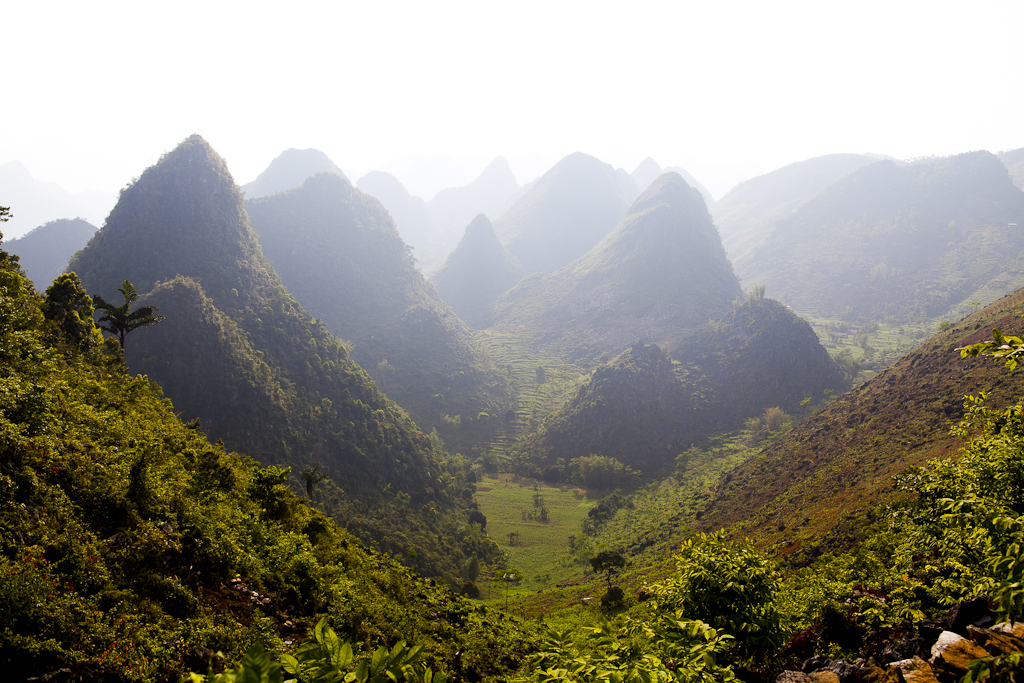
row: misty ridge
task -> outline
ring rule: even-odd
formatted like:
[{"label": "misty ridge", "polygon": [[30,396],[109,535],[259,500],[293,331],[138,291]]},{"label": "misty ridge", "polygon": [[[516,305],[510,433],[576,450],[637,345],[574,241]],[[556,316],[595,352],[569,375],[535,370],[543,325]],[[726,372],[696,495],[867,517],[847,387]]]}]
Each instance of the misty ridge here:
[{"label": "misty ridge", "polygon": [[67,193],[14,162],[0,167],[0,219],[9,235],[0,246],[0,615],[0,667],[19,680],[165,680],[366,681],[740,680],[959,681],[980,671],[1017,676],[1024,647],[1018,560],[1024,538],[1022,376],[1001,366],[1024,352],[1024,195],[1024,149],[902,161],[882,155],[837,153],[797,162],[741,182],[717,199],[686,169],[645,158],[631,172],[577,151],[522,185],[504,156],[493,159],[470,182],[418,198],[392,172],[349,173],[319,149],[286,149],[252,180],[240,185],[214,147],[198,133],[182,141],[111,197]]}]

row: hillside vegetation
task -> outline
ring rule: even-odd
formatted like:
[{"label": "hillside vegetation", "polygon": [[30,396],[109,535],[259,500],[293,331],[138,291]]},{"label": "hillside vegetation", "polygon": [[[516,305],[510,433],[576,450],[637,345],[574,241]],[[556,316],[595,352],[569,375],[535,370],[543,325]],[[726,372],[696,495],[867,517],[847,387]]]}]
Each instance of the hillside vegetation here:
[{"label": "hillside vegetation", "polygon": [[352,344],[352,358],[370,373],[379,387],[404,408],[424,431],[442,426],[442,415],[476,415],[481,412],[501,412],[505,391],[504,380],[471,345],[469,330],[429,285],[411,261],[393,220],[377,200],[352,187],[346,180],[334,174],[318,174],[291,191],[247,202],[247,210],[264,252],[290,293],[334,334]]},{"label": "hillside vegetation", "polygon": [[1024,330],[1024,292],[1018,291],[935,336],[868,382],[845,395],[766,447],[760,455],[737,468],[715,489],[701,511],[700,528],[710,529],[739,524],[745,533],[767,544],[777,544],[788,554],[827,534],[837,534],[834,543],[850,543],[844,531],[858,526],[852,519],[867,520],[873,507],[893,498],[892,477],[929,459],[951,457],[964,442],[949,430],[963,417],[964,395],[987,391],[991,409],[1004,408],[1024,395],[1024,375],[1009,372],[988,360],[963,358],[954,349],[991,338],[991,330],[997,327],[1009,334]]},{"label": "hillside vegetation", "polygon": [[196,424],[183,424],[149,378],[125,373],[114,342],[103,345],[92,319],[92,302],[74,275],[64,276],[41,297],[6,252],[0,252],[0,451],[0,618],[0,664],[7,680],[180,681],[184,674],[234,663],[255,642],[276,653],[291,649],[323,615],[342,638],[356,642],[356,656],[366,659],[373,648],[405,638],[423,644],[433,667],[475,680],[507,672],[530,646],[531,634],[518,630],[511,639],[493,616],[368,548],[325,516],[301,501],[286,487],[288,469],[259,467],[250,459],[208,441]]},{"label": "hillside vegetation", "polygon": [[755,249],[735,260],[736,271],[745,281],[768,285],[774,296],[804,313],[826,316],[863,317],[878,320],[890,315],[900,320],[935,318],[974,298],[979,289],[999,279],[1005,286],[1019,278],[1024,265],[1020,255],[1024,244],[1024,193],[1010,182],[1006,167],[989,152],[975,152],[942,159],[903,164],[885,160],[863,167],[828,186],[775,225],[770,235]]},{"label": "hillside vegetation", "polygon": [[637,344],[595,371],[573,398],[556,411],[521,445],[522,468],[551,480],[581,481],[581,468],[587,457],[595,455],[613,458],[639,472],[648,480],[673,474],[678,455],[694,447],[704,448],[712,435],[741,427],[744,418],[760,417],[769,406],[797,413],[804,402],[824,400],[824,391],[841,392],[849,383],[807,324],[777,302],[763,298],[759,291],[722,321],[705,327],[682,340],[670,354],[658,346]]},{"label": "hillside vegetation", "polygon": [[356,184],[360,191],[377,199],[389,212],[402,239],[412,250],[412,254],[424,267],[429,267],[441,261],[447,251],[445,244],[439,238],[438,230],[429,212],[426,202],[421,198],[412,196],[395,176],[382,171],[372,171],[359,179]]},{"label": "hillside vegetation", "polygon": [[[345,495],[334,508],[366,524],[352,525],[355,531],[398,553],[408,550],[402,536],[436,517],[462,521],[468,513],[461,474],[447,471],[440,448],[418,429],[405,412],[384,396],[362,369],[351,360],[345,347],[293,299],[260,249],[239,192],[224,162],[200,136],[191,136],[124,190],[105,225],[70,263],[88,289],[109,301],[120,301],[116,288],[126,278],[144,295],[140,303],[157,306],[168,319],[159,326],[135,331],[126,346],[127,367],[158,382],[187,421],[198,417],[208,435],[264,463],[286,463],[300,470],[320,463]],[[453,580],[467,549],[442,526],[436,532],[449,538],[449,548],[441,554],[423,553],[414,562],[426,572],[443,573]]]}]

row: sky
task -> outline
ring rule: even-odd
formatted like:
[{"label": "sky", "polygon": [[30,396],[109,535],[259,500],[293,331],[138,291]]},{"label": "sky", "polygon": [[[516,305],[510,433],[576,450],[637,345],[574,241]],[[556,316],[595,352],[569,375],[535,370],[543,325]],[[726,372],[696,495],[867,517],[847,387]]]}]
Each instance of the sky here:
[{"label": "sky", "polygon": [[251,180],[287,147],[322,149],[354,179],[372,169],[392,170],[415,193],[427,199],[440,188],[469,182],[494,156],[505,155],[521,183],[531,180],[567,154],[581,150],[630,172],[646,157],[687,169],[719,198],[735,183],[792,162],[834,152],[869,152],[905,158],[1024,147],[1024,2],[871,2],[636,2],[499,2],[150,2],[5,2],[0,57],[4,103],[0,111],[0,164],[18,159],[38,179],[57,183],[74,193],[92,188],[113,194],[193,132],[203,135],[226,160],[239,185]]}]

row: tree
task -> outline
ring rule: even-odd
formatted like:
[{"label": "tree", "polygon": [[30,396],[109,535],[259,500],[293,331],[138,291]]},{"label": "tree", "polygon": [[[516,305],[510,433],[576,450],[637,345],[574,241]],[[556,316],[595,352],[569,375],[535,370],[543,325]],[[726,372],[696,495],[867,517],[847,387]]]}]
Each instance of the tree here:
[{"label": "tree", "polygon": [[151,306],[143,306],[131,311],[131,306],[139,296],[133,284],[126,279],[118,290],[126,300],[119,306],[108,303],[98,295],[93,297],[93,302],[97,311],[103,311],[104,315],[99,318],[100,327],[105,331],[118,336],[122,352],[124,349],[124,340],[127,334],[141,327],[153,325],[165,319],[164,317],[155,315],[158,309]]},{"label": "tree", "polygon": [[304,482],[309,499],[313,501],[313,495],[316,485],[329,477],[326,473],[319,473],[320,468],[320,464],[306,467],[301,473],[300,478]]},{"label": "tree", "polygon": [[610,590],[611,585],[611,575],[625,566],[626,561],[620,552],[607,550],[599,553],[589,560],[595,572],[605,572]]},{"label": "tree", "polygon": [[0,206],[0,222],[5,222],[9,221],[12,216],[10,212],[10,208],[6,207]]},{"label": "tree", "polygon": [[523,580],[523,576],[522,572],[514,568],[510,568],[502,572],[496,573],[492,579],[492,583],[496,585],[504,582],[505,602],[505,610],[508,606],[508,593],[510,585],[517,585]]},{"label": "tree", "polygon": [[88,352],[103,342],[93,320],[94,309],[93,300],[89,297],[75,273],[66,273],[59,276],[45,292],[45,300],[42,308],[44,316],[56,326],[60,341],[73,352]]}]

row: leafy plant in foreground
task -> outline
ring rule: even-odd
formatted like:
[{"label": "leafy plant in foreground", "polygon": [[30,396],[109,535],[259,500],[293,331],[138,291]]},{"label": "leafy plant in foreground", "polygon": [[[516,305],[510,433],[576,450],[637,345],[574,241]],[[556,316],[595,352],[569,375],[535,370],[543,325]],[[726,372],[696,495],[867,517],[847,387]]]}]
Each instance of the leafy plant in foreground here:
[{"label": "leafy plant in foreground", "polygon": [[[390,649],[382,646],[366,657],[355,653],[351,642],[343,642],[326,622],[326,617],[321,619],[313,630],[312,636],[292,654],[282,654],[280,663],[272,661],[261,644],[257,644],[250,648],[238,667],[207,678],[193,673],[188,679],[195,683],[326,683],[396,683],[403,681],[410,683],[447,683],[449,677],[442,672],[434,672],[423,662],[423,645],[408,646],[403,640]],[[293,676],[286,680],[282,671]]]}]

